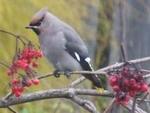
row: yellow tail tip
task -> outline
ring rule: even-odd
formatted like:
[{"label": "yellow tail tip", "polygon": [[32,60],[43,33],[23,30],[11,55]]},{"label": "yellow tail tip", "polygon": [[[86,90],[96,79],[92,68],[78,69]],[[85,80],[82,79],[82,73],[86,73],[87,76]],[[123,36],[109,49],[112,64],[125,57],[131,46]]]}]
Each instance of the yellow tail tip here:
[{"label": "yellow tail tip", "polygon": [[104,93],[104,89],[102,88],[96,88],[96,91],[100,94]]}]

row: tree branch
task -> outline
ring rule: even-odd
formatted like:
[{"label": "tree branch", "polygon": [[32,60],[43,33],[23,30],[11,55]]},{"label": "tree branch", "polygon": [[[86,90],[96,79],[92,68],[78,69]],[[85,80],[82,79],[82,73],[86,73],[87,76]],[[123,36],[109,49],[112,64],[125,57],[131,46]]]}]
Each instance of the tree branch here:
[{"label": "tree branch", "polygon": [[33,93],[23,95],[19,97],[17,97],[13,96],[5,100],[3,99],[0,100],[0,108],[2,108],[13,105],[20,104],[28,102],[41,100],[43,99],[58,98],[70,98],[70,94],[72,94],[72,91],[75,92],[76,95],[85,95],[96,96],[100,96],[113,97],[113,94],[107,91],[107,90],[100,94],[100,93],[93,89],[77,89],[69,88],[66,88],[62,89],[54,89],[42,91],[35,92]]},{"label": "tree branch", "polygon": [[[139,105],[135,104],[134,113],[147,113],[147,112],[143,110],[139,107],[137,106]],[[132,111],[133,103],[133,102],[134,101],[130,100],[128,105],[124,106],[125,107],[131,111]]]},{"label": "tree branch", "polygon": [[[124,65],[126,63],[122,62],[121,63],[117,63],[106,67],[100,69],[94,72],[99,73],[104,73],[109,70],[111,69],[118,68]],[[141,58],[133,60],[127,61],[131,64],[136,64],[145,62],[150,61],[150,57],[143,57],[145,58]],[[72,87],[77,85],[81,83],[81,82],[85,80],[85,77],[83,76],[81,77],[76,80],[72,82],[70,86]]]}]

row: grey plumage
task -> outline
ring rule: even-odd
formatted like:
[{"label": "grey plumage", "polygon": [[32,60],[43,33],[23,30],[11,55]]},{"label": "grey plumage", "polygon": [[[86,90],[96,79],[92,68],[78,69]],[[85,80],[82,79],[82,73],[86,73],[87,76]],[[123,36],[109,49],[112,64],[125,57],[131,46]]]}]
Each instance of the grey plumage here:
[{"label": "grey plumage", "polygon": [[[48,12],[46,8],[43,8],[33,16],[32,21],[31,21],[29,26],[27,27],[33,29],[38,36],[41,47],[44,54],[47,58],[50,62],[51,61],[55,68],[60,71],[68,71],[83,70],[87,70],[92,71],[92,68],[90,64],[90,59],[88,55],[88,51],[87,48],[84,43],[80,37],[72,27],[67,24],[63,22],[55,16],[49,12]],[[98,87],[101,87],[101,85],[97,75],[84,75],[87,79],[91,80],[94,85]]]}]

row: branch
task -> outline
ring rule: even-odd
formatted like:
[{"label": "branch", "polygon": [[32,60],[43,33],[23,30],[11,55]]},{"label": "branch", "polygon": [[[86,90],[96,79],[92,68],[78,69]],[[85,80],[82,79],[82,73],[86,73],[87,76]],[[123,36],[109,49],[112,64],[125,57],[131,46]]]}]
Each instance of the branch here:
[{"label": "branch", "polygon": [[13,113],[19,113],[17,112],[12,108],[9,106],[7,107],[8,109],[9,110]]},{"label": "branch", "polygon": [[96,108],[92,102],[84,99],[82,99],[76,95],[77,91],[76,93],[75,90],[71,88],[70,89],[70,94],[69,95],[71,100],[79,105],[85,109],[92,113],[98,113],[96,109]]},{"label": "branch", "polygon": [[103,113],[109,113],[112,108],[115,101],[115,98],[113,98]]},{"label": "branch", "polygon": [[[121,63],[117,63],[106,67],[100,69],[94,72],[98,73],[102,73],[106,72],[111,69],[118,68],[124,65],[126,63],[122,62]],[[143,57],[145,58],[141,58],[133,60],[128,61],[128,63],[132,64],[136,64],[145,62],[150,61],[150,57]],[[69,85],[72,87],[77,85],[81,83],[81,82],[85,80],[85,77],[81,76],[83,77],[81,77],[71,83],[73,84]]]},{"label": "branch", "polygon": [[[54,89],[42,91],[40,91],[28,94],[23,95],[17,98],[18,97],[12,96],[7,99],[8,100],[1,99],[0,102],[0,108],[6,108],[4,107],[8,108],[8,106],[14,105],[21,104],[29,102],[41,100],[45,99],[58,98],[63,98],[70,99],[79,105],[86,109],[92,113],[97,113],[97,112],[94,106],[90,101],[84,100],[76,96],[81,95],[98,96],[110,97],[114,97],[113,94],[106,90],[102,93],[97,92],[97,90],[91,89],[79,89],[69,88],[65,88],[63,89]],[[143,111],[141,112],[140,113],[147,113],[141,109],[136,105],[135,109],[135,113],[139,113],[139,112],[136,111]],[[132,103],[128,104],[130,105],[124,106],[127,108],[131,110],[132,108]],[[91,111],[92,110],[94,111]]]},{"label": "branch", "polygon": [[98,96],[113,97],[113,94],[107,91],[104,91],[104,92],[100,94],[100,93],[93,89],[77,89],[69,88],[66,88],[62,89],[54,89],[42,91],[40,91],[28,94],[23,95],[17,98],[18,97],[12,96],[6,100],[2,99],[0,101],[0,108],[2,108],[13,105],[20,104],[28,102],[41,100],[43,99],[58,98],[70,98],[70,93],[71,95],[73,90],[74,91],[76,95],[83,95]]},{"label": "branch", "polygon": [[[139,107],[137,106],[139,105],[135,104],[134,113],[147,113],[147,112],[143,110]],[[131,111],[132,111],[133,107],[132,109],[134,103],[133,102],[132,100],[128,102],[130,103],[126,106],[123,107],[125,107]]]},{"label": "branch", "polygon": [[[91,74],[104,75],[107,73],[105,72],[99,72],[85,71],[76,71],[72,72],[68,72],[69,75],[78,74],[86,74],[91,75]],[[50,73],[36,77],[39,79],[41,79],[49,77],[54,75],[54,73]],[[62,72],[58,72],[59,75],[64,75],[66,73]]]},{"label": "branch", "polygon": [[72,101],[83,107],[83,108],[88,110],[89,112],[94,113],[98,113],[93,103],[87,100],[79,98],[78,96],[74,95],[71,99]]}]

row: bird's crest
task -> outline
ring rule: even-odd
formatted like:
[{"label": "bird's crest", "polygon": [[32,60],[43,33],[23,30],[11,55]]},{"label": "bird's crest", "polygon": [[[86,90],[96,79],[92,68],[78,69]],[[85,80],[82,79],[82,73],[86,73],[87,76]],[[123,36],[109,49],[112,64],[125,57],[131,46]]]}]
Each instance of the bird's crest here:
[{"label": "bird's crest", "polygon": [[38,23],[38,22],[43,20],[46,13],[48,12],[48,8],[46,7],[43,8],[39,11],[33,16],[31,21],[30,24],[30,25],[34,25],[34,24]]}]

